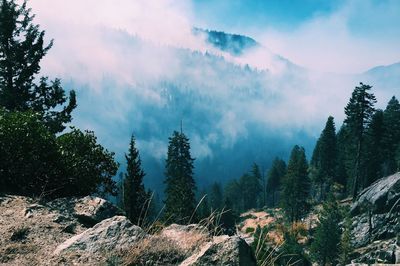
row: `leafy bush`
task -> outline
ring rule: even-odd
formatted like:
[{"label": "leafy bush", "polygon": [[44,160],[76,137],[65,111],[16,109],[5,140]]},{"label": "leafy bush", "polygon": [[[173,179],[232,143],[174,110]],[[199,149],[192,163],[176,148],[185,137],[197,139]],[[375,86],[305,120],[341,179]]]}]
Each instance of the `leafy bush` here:
[{"label": "leafy bush", "polygon": [[55,134],[50,132],[44,122],[40,120],[40,115],[30,111],[26,112],[11,112],[0,109],[0,193],[9,193],[30,196],[60,197],[65,196],[82,196],[97,193],[115,193],[116,186],[112,178],[116,173],[118,165],[114,160],[114,154],[103,148],[97,141],[93,132],[82,132],[76,129],[57,138]]},{"label": "leafy bush", "polygon": [[32,112],[11,112],[0,110],[0,191],[8,193],[15,193],[25,195],[39,195],[45,190],[49,191],[57,188],[60,184],[59,179],[61,171],[61,167],[60,156],[57,148],[55,135],[49,132],[48,128],[39,120],[39,116]]},{"label": "leafy bush", "polygon": [[64,194],[82,196],[95,193],[104,194],[108,193],[115,195],[117,190],[115,182],[111,179],[116,173],[118,169],[118,164],[114,160],[114,153],[110,152],[97,143],[97,139],[92,131],[87,131],[83,132],[78,129],[72,128],[72,131],[64,134],[58,137],[57,141],[61,154],[61,159],[65,165],[64,174],[68,178],[68,182],[64,188]]},{"label": "leafy bush", "polygon": [[256,230],[252,227],[247,227],[245,231],[247,233],[252,233]]}]

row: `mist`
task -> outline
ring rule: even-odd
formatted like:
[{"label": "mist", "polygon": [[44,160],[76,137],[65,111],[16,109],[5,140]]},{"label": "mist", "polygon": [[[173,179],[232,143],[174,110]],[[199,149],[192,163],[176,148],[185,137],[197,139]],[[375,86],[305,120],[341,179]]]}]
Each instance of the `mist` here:
[{"label": "mist", "polygon": [[[164,165],[169,137],[173,131],[182,129],[191,140],[192,154],[196,159],[195,174],[201,187],[217,180],[224,181],[238,177],[250,169],[252,163],[257,162],[265,172],[276,155],[287,159],[291,147],[296,144],[303,145],[310,156],[316,140],[328,116],[333,115],[339,128],[344,117],[343,109],[354,87],[365,80],[373,85],[381,108],[385,106],[390,97],[399,91],[399,83],[389,82],[399,75],[399,67],[389,74],[364,71],[335,74],[324,72],[323,65],[313,64],[321,70],[316,71],[291,61],[286,56],[293,57],[291,53],[277,54],[268,47],[268,43],[274,44],[274,50],[284,52],[289,49],[278,49],[277,43],[293,41],[304,29],[287,37],[274,33],[269,29],[259,35],[256,46],[244,49],[239,55],[219,48],[207,41],[207,34],[193,34],[196,20],[190,2],[164,1],[73,1],[63,2],[46,0],[28,2],[37,15],[35,19],[46,32],[47,40],[54,39],[56,43],[45,58],[41,72],[52,77],[61,77],[64,88],[77,90],[78,104],[72,124],[83,129],[94,130],[101,143],[110,150],[115,152],[123,172],[124,166],[124,154],[127,150],[131,134],[135,135],[147,175],[144,181],[152,188],[162,188]],[[312,61],[320,55],[316,52]],[[307,29],[313,26],[303,26]]]}]

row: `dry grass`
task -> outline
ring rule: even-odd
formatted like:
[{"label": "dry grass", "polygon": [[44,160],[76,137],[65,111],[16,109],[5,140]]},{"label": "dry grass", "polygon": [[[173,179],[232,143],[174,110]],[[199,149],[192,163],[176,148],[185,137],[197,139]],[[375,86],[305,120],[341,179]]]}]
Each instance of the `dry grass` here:
[{"label": "dry grass", "polygon": [[139,242],[131,248],[131,250],[126,254],[122,260],[122,265],[155,265],[177,265],[184,260],[187,256],[187,252],[183,249],[174,241],[162,236],[154,236],[143,240]]}]

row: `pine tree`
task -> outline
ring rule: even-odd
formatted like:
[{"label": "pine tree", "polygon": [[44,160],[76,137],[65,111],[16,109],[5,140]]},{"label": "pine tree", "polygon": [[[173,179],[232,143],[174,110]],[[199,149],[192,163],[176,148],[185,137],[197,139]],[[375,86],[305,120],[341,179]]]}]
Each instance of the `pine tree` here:
[{"label": "pine tree", "polygon": [[360,83],[360,87],[355,87],[349,102],[345,108],[346,117],[344,122],[349,129],[352,139],[356,145],[353,159],[354,163],[353,186],[353,198],[355,199],[358,193],[360,186],[365,178],[362,169],[362,164],[364,159],[363,153],[365,138],[366,129],[368,126],[375,111],[374,106],[376,99],[373,93],[369,93],[371,86]]},{"label": "pine tree", "polygon": [[286,213],[288,218],[291,223],[300,220],[304,216],[305,216],[309,209],[309,205],[308,201],[309,195],[310,183],[307,171],[308,166],[305,154],[304,148],[300,147],[296,145],[292,150],[290,158],[287,169],[287,172],[283,180],[283,187],[281,203],[283,208]]},{"label": "pine tree", "polygon": [[351,187],[347,184],[349,180],[347,169],[348,171],[347,164],[348,160],[347,159],[347,149],[349,146],[349,140],[347,127],[344,125],[342,125],[338,132],[336,137],[337,139],[337,162],[336,179],[335,181],[339,184],[343,186],[344,191],[345,191],[349,194],[348,188]]},{"label": "pine tree", "polygon": [[[324,201],[326,191],[329,191],[331,185],[335,180],[336,173],[337,169],[337,148],[336,131],[335,126],[334,119],[331,115],[327,121],[324,129],[321,134],[316,146],[314,150],[311,162],[311,167],[314,171],[313,172],[313,180],[319,188],[320,192],[320,199]],[[326,188],[323,186],[326,185]]]},{"label": "pine tree", "polygon": [[373,183],[376,180],[383,176],[383,155],[384,157],[383,146],[384,124],[383,117],[384,119],[383,110],[377,110],[372,117],[371,122],[367,130],[366,139],[366,146],[365,150],[366,160],[365,166],[366,172],[365,184],[362,186],[366,187]]},{"label": "pine tree", "polygon": [[222,208],[223,204],[223,193],[222,188],[220,183],[216,182],[213,182],[215,183],[211,186],[211,190],[209,194],[209,199],[211,208],[213,211],[219,209],[219,210]]},{"label": "pine tree", "polygon": [[282,180],[286,173],[286,164],[283,160],[279,158],[275,158],[272,164],[271,168],[268,173],[267,190],[267,192],[271,194],[272,202],[271,201],[272,207],[276,207],[276,194],[279,192],[281,184],[281,180]]},{"label": "pine tree", "polygon": [[243,211],[242,197],[242,193],[241,186],[237,180],[233,178],[233,180],[228,181],[224,187],[224,202],[229,202],[231,206],[231,207],[235,212],[240,213]]},{"label": "pine tree", "polygon": [[311,247],[311,251],[312,255],[317,262],[321,265],[335,265],[336,260],[338,256],[339,250],[339,245],[341,238],[341,230],[339,224],[341,220],[341,217],[336,200],[334,199],[333,195],[330,195],[325,203],[324,202],[323,209],[319,217],[319,223],[316,229],[314,241],[312,243]]},{"label": "pine tree", "polygon": [[[42,119],[53,133],[61,132],[65,128],[64,124],[71,121],[71,113],[76,106],[76,101],[75,92],[71,90],[68,105],[60,108],[67,100],[59,79],[49,82],[47,77],[38,78],[37,76],[40,70],[40,62],[52,46],[52,40],[48,45],[44,45],[44,31],[39,31],[39,26],[32,23],[34,16],[30,14],[30,10],[26,6],[26,0],[22,5],[18,5],[15,1],[1,0],[0,5],[0,106],[10,111],[24,111],[31,110],[41,115]],[[40,80],[36,85],[35,81],[36,79]]]},{"label": "pine tree", "polygon": [[263,205],[262,195],[264,187],[263,189],[263,182],[264,182],[259,165],[255,163],[254,163],[252,167],[251,174],[255,181],[256,179],[258,188],[255,190],[256,194],[254,195],[256,198],[256,207],[264,206]]},{"label": "pine tree", "polygon": [[148,196],[144,188],[143,179],[145,175],[141,165],[141,161],[140,157],[139,152],[135,146],[136,145],[134,136],[132,134],[129,146],[128,154],[124,154],[127,162],[127,172],[125,173],[123,189],[124,189],[124,208],[126,212],[128,218],[135,224],[141,224],[143,219],[146,206],[145,206],[148,199]]},{"label": "pine tree", "polygon": [[261,175],[257,164],[254,164],[251,173],[247,173],[243,175],[240,179],[240,183],[242,199],[243,209],[247,210],[258,207],[257,206],[257,200],[259,196],[262,191],[262,187],[260,183],[261,179]]},{"label": "pine tree", "polygon": [[384,125],[385,127],[383,138],[384,158],[384,171],[383,175],[387,176],[394,173],[397,169],[396,160],[396,153],[400,146],[400,104],[398,100],[393,96],[389,102],[383,114]]},{"label": "pine tree", "polygon": [[165,171],[166,178],[165,182],[166,186],[165,193],[166,198],[165,201],[165,216],[168,221],[175,222],[185,223],[189,221],[193,214],[195,209],[195,192],[196,188],[195,181],[193,177],[193,164],[194,160],[191,156],[189,139],[181,132],[174,131],[172,136],[169,139],[168,152],[166,162],[166,173]]}]

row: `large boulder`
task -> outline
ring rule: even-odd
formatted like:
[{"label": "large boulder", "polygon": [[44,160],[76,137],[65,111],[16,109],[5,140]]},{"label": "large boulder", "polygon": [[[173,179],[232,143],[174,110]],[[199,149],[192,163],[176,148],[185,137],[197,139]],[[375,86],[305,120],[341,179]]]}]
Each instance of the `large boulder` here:
[{"label": "large boulder", "polygon": [[206,243],[196,252],[180,264],[182,266],[194,266],[209,265],[244,266],[256,266],[257,264],[253,253],[251,249],[243,239],[237,236],[230,236],[232,237],[226,235],[222,236],[218,236],[214,237],[212,241]]},{"label": "large boulder", "polygon": [[373,183],[373,184],[362,191],[353,204],[351,208],[351,213],[353,216],[364,212],[368,210],[374,213],[386,213],[400,210],[400,205],[399,201],[400,197],[400,173],[396,173],[396,174],[380,179]]},{"label": "large boulder", "polygon": [[53,255],[58,255],[62,253],[72,251],[77,252],[81,252],[88,256],[105,251],[114,251],[126,249],[128,248],[141,239],[146,236],[145,232],[139,227],[134,225],[124,216],[117,216],[104,220],[93,227],[67,240],[56,248]]},{"label": "large boulder", "polygon": [[111,217],[120,215],[124,215],[124,212],[110,202],[104,199],[98,197],[92,196],[88,196],[81,198],[65,198],[57,199],[46,204],[53,209],[59,210],[65,217],[62,216],[58,219],[68,219],[71,215],[79,221],[79,222],[87,227],[91,227],[100,222]]},{"label": "large boulder", "polygon": [[351,208],[352,220],[352,243],[355,250],[353,256],[353,263],[394,263],[400,261],[400,253],[398,244],[400,235],[400,173],[398,173],[378,180],[370,186],[362,191],[353,204]]}]

